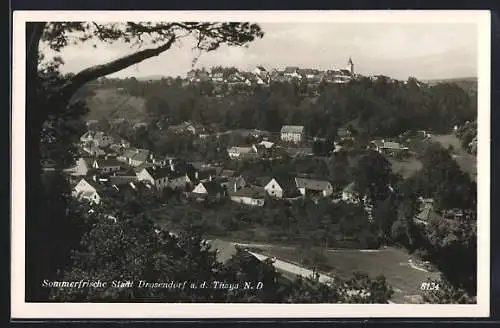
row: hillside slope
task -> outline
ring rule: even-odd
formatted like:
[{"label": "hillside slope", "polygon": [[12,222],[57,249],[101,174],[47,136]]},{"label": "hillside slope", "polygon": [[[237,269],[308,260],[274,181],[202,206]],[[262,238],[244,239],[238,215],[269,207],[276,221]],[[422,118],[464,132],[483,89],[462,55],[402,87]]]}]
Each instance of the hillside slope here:
[{"label": "hillside slope", "polygon": [[110,119],[123,118],[129,121],[142,121],[146,118],[145,105],[145,99],[143,98],[131,96],[124,91],[114,88],[107,88],[105,89],[98,89],[94,91],[94,95],[87,98],[86,101],[89,111],[86,119]]}]

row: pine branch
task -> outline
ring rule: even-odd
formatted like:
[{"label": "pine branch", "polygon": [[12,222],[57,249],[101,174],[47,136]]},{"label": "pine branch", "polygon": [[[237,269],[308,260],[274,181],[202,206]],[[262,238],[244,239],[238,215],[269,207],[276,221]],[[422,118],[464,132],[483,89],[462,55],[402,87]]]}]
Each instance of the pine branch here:
[{"label": "pine branch", "polygon": [[124,69],[151,57],[157,56],[166,51],[172,46],[176,39],[175,34],[164,44],[156,48],[149,48],[117,59],[107,63],[90,67],[81,71],[63,85],[59,92],[57,101],[60,102],[61,98],[66,101],[70,99],[76,91],[86,83],[94,80],[100,77],[114,73]]}]

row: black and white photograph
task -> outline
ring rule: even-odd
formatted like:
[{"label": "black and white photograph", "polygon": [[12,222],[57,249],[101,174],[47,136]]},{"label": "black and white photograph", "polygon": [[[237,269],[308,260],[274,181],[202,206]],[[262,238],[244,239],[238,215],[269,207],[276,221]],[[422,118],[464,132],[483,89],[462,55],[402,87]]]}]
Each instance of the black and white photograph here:
[{"label": "black and white photograph", "polygon": [[489,316],[489,242],[490,16],[484,11],[206,12],[20,12],[14,12],[12,140],[12,317],[27,318],[60,317],[232,317]]}]

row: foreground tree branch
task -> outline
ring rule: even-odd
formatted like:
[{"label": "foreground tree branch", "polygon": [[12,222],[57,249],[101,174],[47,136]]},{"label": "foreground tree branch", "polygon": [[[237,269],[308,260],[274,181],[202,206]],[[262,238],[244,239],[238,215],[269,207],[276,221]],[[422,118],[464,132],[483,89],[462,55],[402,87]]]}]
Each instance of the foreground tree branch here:
[{"label": "foreground tree branch", "polygon": [[86,83],[101,77],[124,69],[152,57],[157,56],[169,49],[176,40],[175,34],[164,44],[158,47],[146,49],[114,60],[105,64],[93,66],[83,70],[78,73],[72,78],[62,87],[58,98],[58,102],[62,99],[69,100],[74,93],[82,86]]}]

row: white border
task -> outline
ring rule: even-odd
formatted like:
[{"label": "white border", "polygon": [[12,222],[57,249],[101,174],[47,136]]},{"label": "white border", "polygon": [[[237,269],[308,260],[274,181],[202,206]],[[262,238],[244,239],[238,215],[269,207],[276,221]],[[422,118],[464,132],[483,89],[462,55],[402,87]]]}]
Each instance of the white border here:
[{"label": "white border", "polygon": [[[490,146],[490,15],[489,11],[409,11],[271,11],[199,11],[195,12],[177,11],[22,11],[14,12],[13,27],[13,90],[12,129],[12,245],[11,274],[12,278],[11,297],[12,319],[78,318],[240,318],[244,317],[265,318],[330,318],[407,317],[489,317],[490,285]],[[24,302],[25,288],[25,177],[24,173],[25,165],[25,109],[25,21],[104,21],[147,20],[152,21],[158,20],[179,21],[253,21],[261,23],[268,22],[331,22],[430,23],[471,23],[477,25],[478,45],[478,183],[478,303],[473,305],[411,305],[389,304],[385,305],[341,304],[162,304],[155,303],[149,304],[36,303]]]}]

